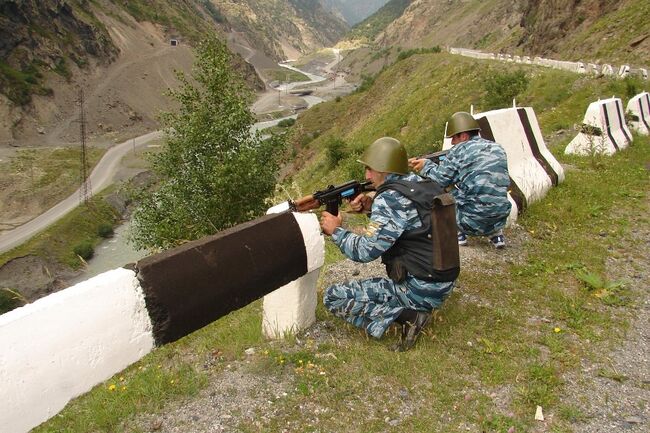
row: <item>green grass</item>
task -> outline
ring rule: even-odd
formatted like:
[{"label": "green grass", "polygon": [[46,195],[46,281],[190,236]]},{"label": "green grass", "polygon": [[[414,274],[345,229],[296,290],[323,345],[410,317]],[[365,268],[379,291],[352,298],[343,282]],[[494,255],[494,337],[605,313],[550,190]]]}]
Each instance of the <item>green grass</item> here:
[{"label": "green grass", "polygon": [[83,205],[76,208],[55,223],[26,242],[15,248],[0,255],[0,265],[4,264],[14,258],[29,255],[37,255],[67,266],[73,269],[79,268],[83,263],[74,251],[76,246],[85,242],[94,247],[104,239],[99,234],[99,228],[108,224],[114,226],[118,221],[119,217],[104,199],[105,195],[115,188],[110,188],[91,199],[88,206]]},{"label": "green grass", "polygon": [[284,68],[279,69],[268,69],[264,70],[264,74],[269,77],[271,81],[278,81],[284,83],[294,82],[309,81],[309,77],[299,72]]},{"label": "green grass", "polygon": [[[229,364],[240,365],[250,374],[291,384],[287,397],[274,401],[274,415],[251,420],[241,418],[240,431],[316,431],[365,432],[369,431],[450,432],[477,430],[488,432],[535,431],[533,415],[538,404],[548,416],[546,427],[549,431],[571,431],[571,424],[585,418],[580,409],[568,401],[563,376],[578,373],[581,359],[603,361],[607,351],[623,338],[637,301],[635,292],[607,266],[607,259],[624,253],[636,254],[632,228],[648,225],[647,206],[650,176],[645,164],[650,160],[650,137],[636,137],[633,146],[608,158],[594,159],[563,155],[564,141],[549,144],[551,150],[567,168],[565,183],[550,190],[544,199],[531,205],[517,222],[525,234],[514,261],[502,260],[491,250],[461,273],[458,288],[435,315],[434,325],[423,334],[414,350],[398,354],[386,349],[397,338],[391,331],[379,342],[328,314],[319,301],[316,320],[332,335],[318,342],[303,334],[280,343],[266,342],[261,334],[260,302],[254,303],[178,341],[156,351],[68,405],[61,414],[37,428],[36,432],[132,431],[128,421],[140,413],[164,414],[169,406],[195,396]],[[362,176],[354,154],[380,135],[392,135],[401,139],[413,155],[438,145],[447,116],[474,103],[478,112],[484,91],[482,76],[497,65],[438,54],[416,54],[383,71],[366,91],[318,105],[303,115],[292,129],[302,131],[293,138],[306,167],[289,181],[285,189],[303,196],[326,185]],[[580,121],[594,94],[606,97],[626,84],[601,78],[586,83],[581,76],[523,66],[531,81],[520,97],[525,101],[542,101],[534,107],[546,135]],[[344,141],[346,154],[332,170],[325,146],[333,137]],[[335,262],[343,256],[330,242],[326,242],[326,264]],[[604,369],[600,376],[615,380],[626,380],[616,372]],[[204,366],[216,351],[222,355],[208,370]],[[244,357],[244,349],[255,346],[256,354]],[[315,420],[307,408],[322,408]],[[174,387],[170,380],[182,377],[183,386]],[[121,382],[128,382],[122,394],[117,391]]]},{"label": "green grass", "polygon": [[[68,196],[78,188],[80,177],[81,153],[79,148],[42,148],[19,150],[10,160],[0,163],[1,172],[0,177],[0,183],[12,185],[16,191],[7,197],[8,203],[25,203],[31,200],[37,201],[43,209],[47,209]],[[105,151],[104,149],[89,147],[87,153],[88,162],[90,170],[100,160]]]},{"label": "green grass", "polygon": [[[551,190],[545,199],[531,206],[518,222],[530,236],[518,253],[527,259],[521,264],[498,261],[463,270],[458,289],[435,316],[434,325],[422,337],[415,350],[398,354],[386,350],[395,336],[391,333],[379,342],[332,317],[318,304],[317,319],[336,328],[332,339],[316,344],[302,337],[279,344],[266,342],[260,334],[260,302],[254,303],[181,340],[157,350],[70,404],[62,413],[34,431],[38,432],[131,431],[122,421],[140,413],[165,413],[165,404],[194,396],[226,365],[242,359],[245,347],[257,347],[256,355],[247,357],[248,372],[275,380],[292,380],[292,391],[283,399],[274,401],[275,416],[258,420],[258,424],[241,419],[240,431],[280,431],[290,424],[298,431],[310,431],[315,427],[300,408],[312,405],[328,409],[317,417],[320,431],[383,431],[388,427],[384,418],[400,413],[406,403],[410,415],[399,418],[399,430],[415,432],[456,432],[462,425],[475,426],[486,432],[503,432],[514,426],[517,431],[532,431],[535,406],[542,406],[546,414],[559,414],[547,420],[549,431],[571,431],[570,424],[585,419],[580,409],[564,400],[565,390],[562,375],[576,371],[580,358],[603,359],[602,347],[610,347],[623,336],[632,310],[606,304],[579,276],[586,268],[603,276],[600,281],[612,281],[604,264],[609,250],[630,243],[630,226],[649,223],[644,210],[650,178],[644,165],[650,158],[650,139],[637,137],[632,147],[611,157],[604,167],[593,168],[588,159],[567,158],[576,168],[567,172],[565,184]],[[219,362],[207,374],[203,367],[206,358],[217,349],[227,361]],[[603,369],[598,375],[618,382],[627,379],[613,370]],[[328,242],[326,249],[328,263],[338,261],[342,255]],[[462,301],[461,293],[481,299],[479,303]],[[594,183],[595,171],[604,182]]]}]

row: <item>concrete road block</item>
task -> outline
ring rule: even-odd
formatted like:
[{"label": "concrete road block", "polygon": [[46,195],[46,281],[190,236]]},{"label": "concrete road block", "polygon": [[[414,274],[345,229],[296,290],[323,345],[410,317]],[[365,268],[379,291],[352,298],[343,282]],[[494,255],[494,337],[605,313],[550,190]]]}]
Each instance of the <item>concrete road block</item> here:
[{"label": "concrete road block", "polygon": [[631,98],[627,105],[627,110],[631,115],[632,119],[630,123],[631,128],[641,135],[650,135],[650,94],[647,92],[643,92]]},{"label": "concrete road block", "polygon": [[610,155],[619,150],[626,148],[632,140],[631,134],[626,124],[621,100],[617,98],[611,98],[591,103],[587,108],[580,131],[576,137],[565,148],[565,154],[576,154],[580,155],[599,154]]},{"label": "concrete road block", "polygon": [[145,306],[144,296],[134,272],[126,269],[116,269],[50,295],[0,316],[0,400],[3,406],[0,412],[0,431],[15,433],[26,432],[55,415],[72,399],[88,391],[97,384],[107,379],[150,352],[154,346],[151,321]]},{"label": "concrete road block", "polygon": [[[315,214],[307,213],[293,213],[294,216],[299,223],[304,241],[308,259],[308,273],[265,296],[263,300],[263,332],[266,337],[274,339],[282,338],[289,334],[294,334],[314,323],[317,303],[317,283],[321,268],[324,262],[324,238],[321,234],[319,222]],[[288,203],[284,202],[269,209],[266,214],[288,212]]]}]

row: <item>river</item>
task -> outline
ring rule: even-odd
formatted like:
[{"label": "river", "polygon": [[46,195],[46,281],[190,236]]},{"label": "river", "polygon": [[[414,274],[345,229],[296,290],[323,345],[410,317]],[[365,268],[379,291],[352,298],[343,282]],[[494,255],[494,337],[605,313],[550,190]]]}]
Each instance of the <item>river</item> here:
[{"label": "river", "polygon": [[[127,241],[130,224],[127,220],[127,222],[117,227],[113,237],[102,242],[95,248],[94,256],[88,260],[84,271],[78,276],[69,282],[71,285],[88,279],[101,273],[124,266],[129,263],[135,262],[145,257],[147,254],[146,250],[137,251]],[[291,118],[296,118],[297,114],[269,121],[255,123],[251,128],[251,131],[259,131],[277,125],[281,120]],[[303,97],[309,107],[324,101],[321,98],[307,95]],[[325,81],[325,78],[300,71],[308,76],[312,83]],[[286,83],[286,88],[291,89],[293,85],[304,84],[306,82]],[[298,69],[285,65],[281,66],[296,70]]]}]

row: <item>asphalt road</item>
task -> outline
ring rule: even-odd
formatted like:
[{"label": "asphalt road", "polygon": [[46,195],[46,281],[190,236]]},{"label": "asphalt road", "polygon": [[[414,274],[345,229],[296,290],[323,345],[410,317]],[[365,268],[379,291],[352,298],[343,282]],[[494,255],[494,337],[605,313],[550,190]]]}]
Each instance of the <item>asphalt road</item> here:
[{"label": "asphalt road", "polygon": [[[109,149],[93,170],[89,178],[91,187],[90,194],[93,195],[110,185],[113,181],[121,160],[127,153],[145,146],[153,140],[159,139],[162,135],[162,131],[154,131],[136,138],[130,139]],[[64,200],[37,217],[22,225],[0,236],[0,253],[10,250],[24,242],[53,223],[79,205],[80,197],[80,190],[77,191]]]},{"label": "asphalt road", "polygon": [[[19,245],[43,230],[79,205],[80,197],[80,189],[67,198],[37,217],[18,227],[0,235],[0,254]],[[95,167],[90,176],[91,196],[113,183],[116,174],[121,160],[128,152],[145,146],[150,142],[162,137],[162,131],[155,131],[126,141],[110,148]],[[346,81],[338,77],[331,83],[323,77],[300,71],[310,78],[309,83],[323,83],[322,88],[341,86]],[[260,122],[254,125],[252,130],[260,130],[277,124],[281,119],[267,122]],[[309,96],[304,97],[309,107],[323,101],[320,97]],[[336,57],[334,61],[325,68],[329,71],[341,60],[338,50],[335,50]],[[286,91],[295,85],[304,83],[288,83],[281,89]],[[280,65],[290,69],[299,70],[289,65]]]}]

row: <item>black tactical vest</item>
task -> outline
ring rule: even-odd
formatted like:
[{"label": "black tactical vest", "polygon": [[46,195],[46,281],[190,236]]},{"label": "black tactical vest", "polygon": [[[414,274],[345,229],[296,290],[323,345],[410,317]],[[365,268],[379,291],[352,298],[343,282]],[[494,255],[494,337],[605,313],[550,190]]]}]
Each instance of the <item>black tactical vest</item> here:
[{"label": "black tactical vest", "polygon": [[455,201],[451,195],[445,192],[440,185],[429,179],[417,182],[402,180],[387,181],[378,188],[377,194],[389,189],[397,191],[412,201],[416,207],[422,226],[418,228],[404,232],[393,246],[382,255],[382,261],[386,266],[388,276],[397,283],[403,281],[407,272],[419,279],[428,281],[445,282],[454,281],[458,276],[460,269],[460,264],[455,213]]}]

